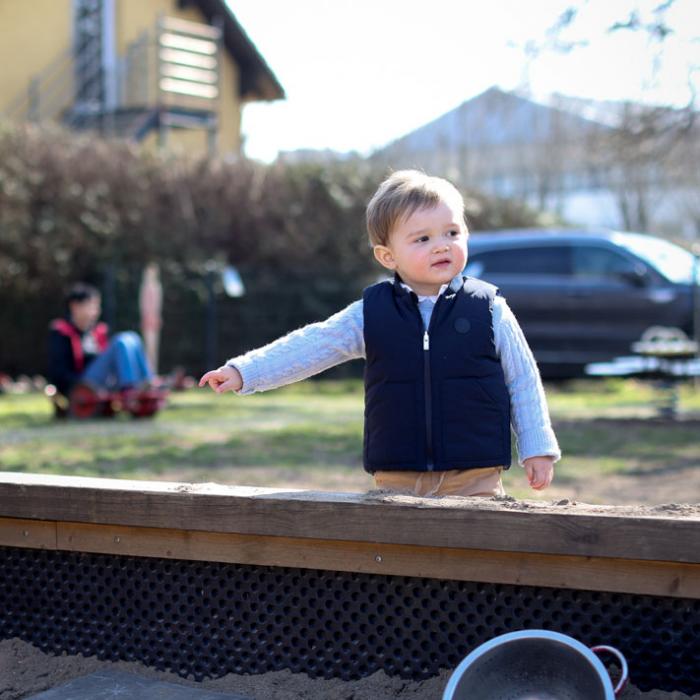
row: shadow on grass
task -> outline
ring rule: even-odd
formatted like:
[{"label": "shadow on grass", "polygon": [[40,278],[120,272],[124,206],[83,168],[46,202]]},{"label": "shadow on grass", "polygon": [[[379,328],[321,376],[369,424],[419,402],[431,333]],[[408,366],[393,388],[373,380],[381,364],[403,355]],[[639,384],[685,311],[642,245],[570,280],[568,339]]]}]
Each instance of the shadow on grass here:
[{"label": "shadow on grass", "polygon": [[[554,426],[563,454],[563,460],[557,475],[558,482],[569,483],[592,475],[619,474],[630,476],[651,476],[685,470],[694,466],[700,467],[700,420],[695,419],[678,421],[658,419],[594,418],[555,422]],[[586,474],[579,467],[582,462],[586,465]],[[577,465],[567,464],[567,459]]]},{"label": "shadow on grass", "polygon": [[[297,397],[296,401],[271,401],[268,396],[261,400],[255,398],[246,400],[233,397],[221,397],[220,403],[172,403],[157,418],[164,423],[179,422],[197,423],[201,422],[205,424],[216,419],[230,421],[230,427],[235,428],[237,420],[254,421],[259,419],[266,422],[297,420],[308,420],[323,412],[323,407],[311,402],[305,403],[303,397]],[[329,404],[326,418],[331,418],[338,408]],[[353,409],[355,413],[359,413],[358,409]]]},{"label": "shadow on grass", "polygon": [[[361,421],[334,425],[300,424],[277,429],[240,432],[219,443],[210,442],[187,448],[165,445],[154,439],[151,445],[139,444],[139,455],[116,458],[97,454],[93,462],[85,462],[82,466],[99,474],[114,474],[115,468],[121,474],[149,471],[157,474],[167,470],[180,468],[217,470],[241,467],[270,467],[300,470],[331,466],[361,468],[362,454],[362,434]],[[563,483],[573,482],[592,474],[622,474],[632,476],[648,476],[682,470],[700,464],[700,421],[683,422],[629,419],[592,419],[560,422],[554,425],[566,459],[556,478]],[[585,473],[579,468],[582,463],[587,464]],[[565,466],[567,457],[572,466]]]},{"label": "shadow on grass", "polygon": [[69,453],[64,451],[62,459],[58,461],[50,454],[36,454],[30,462],[10,465],[11,470],[120,478],[135,476],[160,475],[166,472],[203,469],[209,472],[240,467],[271,467],[294,470],[311,469],[330,465],[361,468],[362,433],[358,425],[337,426],[299,425],[276,430],[241,433],[219,443],[207,442],[189,447],[165,442],[160,435],[133,436],[123,435]]},{"label": "shadow on grass", "polygon": [[[362,399],[333,385],[328,392],[289,392],[245,399],[193,393],[175,397],[171,405],[152,422],[144,423],[120,416],[116,421],[54,424],[43,397],[16,398],[4,397],[0,404],[0,424],[7,438],[4,446],[0,430],[0,469],[93,476],[149,478],[165,474],[209,472],[255,467],[285,469],[295,474],[321,469],[361,469],[362,447]],[[565,457],[557,467],[557,482],[564,483],[615,474],[643,477],[685,470],[700,463],[700,417],[685,417],[677,422],[655,418],[592,417],[564,417],[553,424]]]},{"label": "shadow on grass", "polygon": [[596,418],[554,422],[554,429],[567,454],[633,454],[646,453],[649,447],[683,448],[694,444],[700,446],[700,420],[691,420],[679,421],[652,419],[617,419]]},{"label": "shadow on grass", "polygon": [[55,424],[55,420],[51,412],[46,414],[25,412],[17,412],[4,415],[0,418],[3,430],[23,428],[32,428],[47,427]]}]

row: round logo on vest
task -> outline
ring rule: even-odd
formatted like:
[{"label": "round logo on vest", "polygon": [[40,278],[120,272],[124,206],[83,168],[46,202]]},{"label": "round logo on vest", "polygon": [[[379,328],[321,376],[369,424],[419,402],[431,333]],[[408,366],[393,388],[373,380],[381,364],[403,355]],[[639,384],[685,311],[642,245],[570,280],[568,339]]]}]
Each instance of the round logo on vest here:
[{"label": "round logo on vest", "polygon": [[466,318],[460,317],[462,318],[457,318],[454,322],[454,327],[456,331],[461,334],[465,334],[469,332],[471,328],[471,322]]}]

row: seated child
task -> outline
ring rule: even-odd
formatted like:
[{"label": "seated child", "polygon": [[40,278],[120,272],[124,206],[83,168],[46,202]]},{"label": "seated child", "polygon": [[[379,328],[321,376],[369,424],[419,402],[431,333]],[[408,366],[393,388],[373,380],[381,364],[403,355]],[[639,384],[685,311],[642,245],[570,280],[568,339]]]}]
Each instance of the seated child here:
[{"label": "seated child", "polygon": [[56,387],[59,393],[67,397],[78,382],[91,384],[95,388],[119,390],[143,387],[149,383],[153,376],[144,352],[141,340],[137,334],[132,332],[118,333],[110,342],[106,324],[98,322],[101,312],[101,297],[99,291],[90,285],[78,283],[71,287],[66,297],[67,313],[64,318],[54,320],[51,324],[49,338],[49,359],[48,378]]},{"label": "seated child", "polygon": [[415,171],[398,171],[383,181],[367,206],[367,229],[376,260],[393,274],[393,279],[366,288],[363,297],[321,323],[311,324],[204,374],[198,385],[207,384],[218,393],[229,391],[246,394],[273,389],[308,377],[349,359],[366,357],[365,386],[364,468],[374,476],[377,487],[418,495],[503,495],[501,472],[511,464],[511,424],[516,435],[519,458],[531,487],[539,491],[549,486],[560,451],[552,429],[538,368],[515,317],[495,286],[462,275],[467,259],[467,230],[462,196],[448,181]]}]

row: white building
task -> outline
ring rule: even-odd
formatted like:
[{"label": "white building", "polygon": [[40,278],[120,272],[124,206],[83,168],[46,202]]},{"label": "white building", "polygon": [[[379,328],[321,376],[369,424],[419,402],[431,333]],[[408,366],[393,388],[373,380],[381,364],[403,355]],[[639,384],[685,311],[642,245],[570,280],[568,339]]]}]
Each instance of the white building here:
[{"label": "white building", "polygon": [[599,103],[557,96],[546,105],[517,94],[492,88],[428,124],[378,150],[371,158],[391,168],[415,167],[446,176],[458,184],[495,196],[520,199],[536,208],[552,212],[571,224],[664,232],[689,237],[700,236],[700,178],[694,165],[700,152],[698,134],[691,112],[618,103]]}]

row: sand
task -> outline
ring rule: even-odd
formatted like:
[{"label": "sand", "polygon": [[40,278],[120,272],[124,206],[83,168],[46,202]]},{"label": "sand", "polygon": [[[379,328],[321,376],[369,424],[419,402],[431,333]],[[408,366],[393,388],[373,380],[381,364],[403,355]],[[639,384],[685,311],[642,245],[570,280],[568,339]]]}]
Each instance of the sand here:
[{"label": "sand", "polygon": [[[450,670],[443,671],[440,675],[422,682],[411,682],[379,672],[361,680],[350,682],[338,680],[311,679],[305,675],[282,671],[250,676],[232,674],[219,678],[196,683],[171,673],[157,671],[134,662],[108,662],[89,657],[62,655],[58,656],[48,655],[31,645],[18,639],[0,641],[0,700],[19,700],[100,669],[109,668],[140,675],[144,677],[223,692],[229,691],[248,696],[254,700],[439,700],[450,675]],[[677,692],[652,691],[643,693],[630,684],[619,696],[620,700],[688,700],[691,696]],[[700,694],[692,695],[692,700],[700,700]]]},{"label": "sand", "polygon": [[644,517],[669,519],[700,520],[700,503],[664,503],[652,505],[599,505],[582,502],[566,498],[555,500],[537,500],[517,499],[508,495],[488,498],[472,497],[446,496],[423,498],[376,489],[362,494],[351,494],[356,498],[362,498],[368,501],[377,501],[391,503],[402,503],[427,506],[434,506],[439,503],[441,507],[466,508],[470,510],[489,510],[524,511],[536,513],[553,513],[587,515],[606,515],[618,517]]}]

